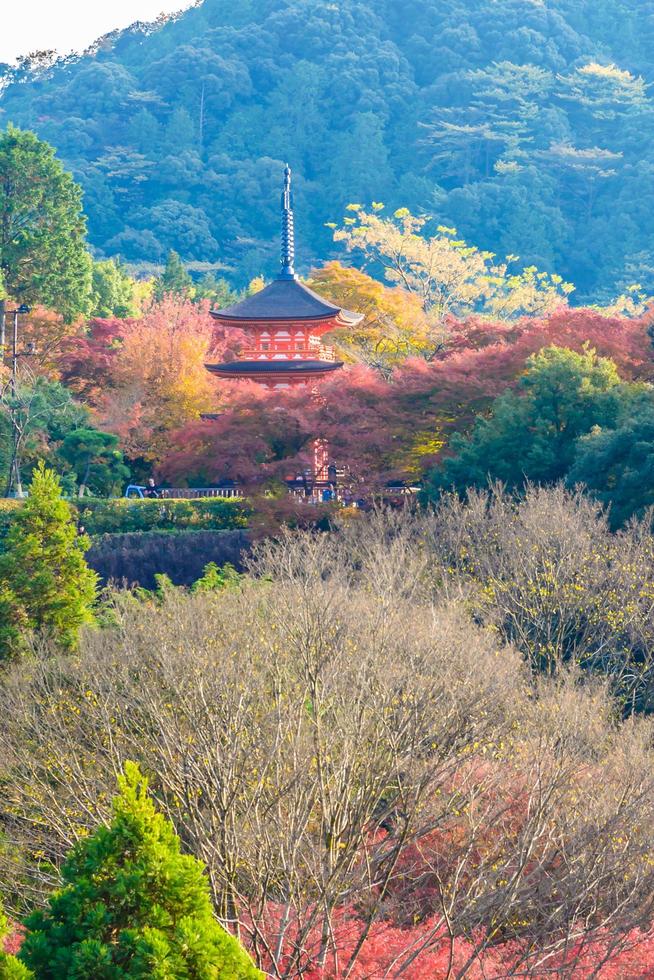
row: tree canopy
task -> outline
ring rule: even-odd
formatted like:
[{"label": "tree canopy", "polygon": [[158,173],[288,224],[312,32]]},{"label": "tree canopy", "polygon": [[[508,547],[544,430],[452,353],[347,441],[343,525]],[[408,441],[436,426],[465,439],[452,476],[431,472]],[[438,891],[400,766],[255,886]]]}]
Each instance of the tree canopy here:
[{"label": "tree canopy", "polygon": [[32,132],[20,130],[10,125],[4,133],[0,133],[0,267],[5,290],[15,301],[25,304],[42,303],[70,318],[88,310],[91,281],[91,261],[85,245],[86,222],[82,212],[82,191],[55,156],[52,146],[36,137]]},{"label": "tree canopy", "polygon": [[287,158],[294,169],[302,272],[318,257],[336,257],[327,222],[337,221],[348,203],[385,202],[390,213],[399,208],[428,213],[503,263],[507,255],[519,255],[519,268],[533,266],[574,283],[580,300],[603,300],[638,282],[654,293],[651,222],[654,96],[649,86],[653,32],[649,5],[620,0],[593,4],[556,0],[546,4],[487,0],[412,0],[399,6],[392,0],[288,0],[280,5],[261,0],[235,5],[206,0],[180,16],[110,34],[80,58],[26,59],[6,74],[1,116],[48,139],[83,186],[92,244],[107,256],[120,254],[129,262],[163,263],[172,248],[186,261],[224,262],[240,286],[261,272],[275,270],[279,173]]},{"label": "tree canopy", "polygon": [[642,516],[645,509],[654,505],[654,405],[648,401],[640,405],[614,428],[595,426],[578,443],[575,462],[567,476],[567,481],[571,486],[582,485],[604,504],[610,505],[610,517],[614,526],[619,526],[633,516]]},{"label": "tree canopy", "polygon": [[41,463],[33,477],[29,495],[7,533],[0,556],[0,608],[2,627],[0,631],[0,659],[15,655],[30,630],[55,637],[65,647],[74,648],[81,626],[93,621],[93,608],[97,591],[97,575],[87,566],[84,555],[90,540],[78,532],[70,506],[61,496],[60,483],[55,473]]}]

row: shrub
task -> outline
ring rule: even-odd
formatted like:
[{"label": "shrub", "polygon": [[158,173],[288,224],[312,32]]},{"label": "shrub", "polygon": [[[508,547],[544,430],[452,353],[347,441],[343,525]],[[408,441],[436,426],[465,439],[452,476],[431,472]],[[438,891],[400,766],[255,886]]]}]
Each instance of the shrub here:
[{"label": "shrub", "polygon": [[335,526],[335,520],[340,514],[340,507],[333,503],[312,503],[285,492],[280,496],[259,496],[252,499],[252,510],[249,527],[254,540],[278,535],[283,527],[295,530],[310,530],[327,531]]},{"label": "shrub", "polygon": [[[424,521],[400,513],[367,517],[331,535],[285,532],[257,547],[240,588],[209,593],[164,589],[157,604],[117,596],[114,627],[86,633],[76,660],[39,652],[27,671],[11,668],[0,690],[0,774],[5,802],[0,827],[10,830],[30,875],[3,871],[12,894],[46,888],[70,847],[106,818],[115,771],[131,758],[156,775],[154,789],[159,806],[181,833],[185,847],[206,864],[216,912],[223,924],[239,928],[261,967],[282,980],[393,975],[413,979],[436,975],[451,956],[459,976],[528,976],[573,975],[575,966],[596,947],[610,962],[650,924],[654,841],[653,725],[647,718],[620,722],[606,692],[561,663],[556,677],[534,676],[515,647],[504,644],[472,574],[448,558],[465,529],[472,544],[481,516],[449,514],[451,536],[442,544],[447,513]],[[561,523],[570,501],[563,495],[548,508],[533,501],[517,526]],[[503,569],[503,524],[497,511],[485,551]]]},{"label": "shrub", "polygon": [[227,562],[221,568],[214,562],[210,562],[204,567],[202,576],[195,581],[191,587],[193,592],[213,592],[228,589],[240,588],[242,586],[243,576],[234,567],[231,563]]},{"label": "shrub", "polygon": [[8,941],[10,930],[9,924],[0,905],[0,980],[31,980],[33,975],[5,946],[14,944]]},{"label": "shrub", "polygon": [[549,489],[528,487],[523,498],[515,498],[498,488],[487,493],[472,491],[465,503],[450,495],[434,510],[425,527],[436,560],[455,592],[465,592],[477,619],[497,630],[502,639],[515,645],[534,669],[556,675],[565,664],[606,677],[626,712],[654,709],[654,541],[648,522],[613,534],[602,507],[580,493],[569,493],[561,486]]},{"label": "shrub", "polygon": [[[126,533],[144,531],[206,530],[236,530],[248,527],[250,512],[249,507],[241,500],[231,500],[218,498],[193,500],[162,500],[92,499],[87,498],[80,500],[71,500],[70,505],[77,515],[78,522],[90,536],[115,533]],[[9,529],[24,505],[24,500],[0,500],[0,546]]]}]

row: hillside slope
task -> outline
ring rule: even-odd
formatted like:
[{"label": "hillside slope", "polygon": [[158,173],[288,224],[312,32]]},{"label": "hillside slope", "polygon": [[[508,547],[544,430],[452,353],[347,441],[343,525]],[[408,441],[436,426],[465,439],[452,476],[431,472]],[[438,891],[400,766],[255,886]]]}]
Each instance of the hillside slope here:
[{"label": "hillside slope", "polygon": [[652,209],[654,196],[654,101],[648,84],[653,80],[654,0],[406,0],[206,0],[153,32],[136,27],[103,40],[91,54],[40,72],[23,71],[2,93],[0,121],[31,127],[53,144],[84,186],[93,246],[135,262],[159,261],[171,246],[189,260],[226,263],[237,281],[274,268],[280,165],[288,159],[294,167],[302,264],[334,252],[326,222],[339,219],[348,200],[427,210],[477,244],[559,273],[578,284],[578,299],[599,299],[636,280],[654,292]]}]

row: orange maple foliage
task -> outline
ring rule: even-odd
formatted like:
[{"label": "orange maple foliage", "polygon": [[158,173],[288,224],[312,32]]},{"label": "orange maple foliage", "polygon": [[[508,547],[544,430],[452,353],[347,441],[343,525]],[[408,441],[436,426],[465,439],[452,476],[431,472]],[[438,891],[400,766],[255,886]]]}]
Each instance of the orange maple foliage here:
[{"label": "orange maple foliage", "polygon": [[[81,317],[71,323],[66,323],[60,314],[41,306],[36,306],[29,314],[23,315],[19,318],[18,349],[22,357],[29,352],[29,368],[31,373],[58,381],[61,377],[61,363],[64,352],[79,338],[83,337],[85,332],[85,322]],[[11,342],[12,326],[11,317],[7,317],[7,335],[8,353]]]},{"label": "orange maple foliage", "polygon": [[130,456],[155,461],[162,457],[167,445],[167,433],[199,418],[202,413],[214,409],[217,399],[217,385],[204,366],[214,343],[214,330],[209,316],[207,303],[194,304],[168,295],[159,303],[152,306],[140,320],[126,320],[120,343],[110,364],[111,388],[100,398],[98,407],[104,426],[120,436],[123,448]]}]

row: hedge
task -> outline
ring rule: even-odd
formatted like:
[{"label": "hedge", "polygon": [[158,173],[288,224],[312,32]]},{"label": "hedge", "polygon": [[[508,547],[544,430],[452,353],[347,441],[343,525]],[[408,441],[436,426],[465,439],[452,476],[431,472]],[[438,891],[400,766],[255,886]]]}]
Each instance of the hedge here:
[{"label": "hedge", "polygon": [[[110,533],[124,533],[148,531],[196,530],[238,530],[248,526],[249,510],[243,500],[216,498],[189,500],[169,500],[145,499],[141,500],[86,498],[69,502],[77,510],[79,523],[89,535],[93,536]],[[21,505],[21,500],[0,500],[0,541],[6,532],[16,511]]]},{"label": "hedge", "polygon": [[248,523],[248,509],[242,500],[217,498],[190,500],[128,500],[123,498],[106,500],[100,499],[81,500],[77,502],[80,523],[90,535],[158,530],[162,531],[179,530],[232,530],[246,527]]},{"label": "hedge", "polygon": [[206,565],[211,561],[221,566],[227,563],[242,571],[242,557],[249,547],[248,538],[244,531],[208,531],[143,532],[123,534],[108,534],[95,539],[86,556],[89,565],[97,571],[104,583],[113,582],[119,585],[139,585],[148,589],[155,588],[155,574],[167,574],[175,585],[191,585],[200,578]]}]

